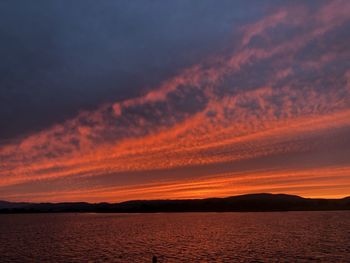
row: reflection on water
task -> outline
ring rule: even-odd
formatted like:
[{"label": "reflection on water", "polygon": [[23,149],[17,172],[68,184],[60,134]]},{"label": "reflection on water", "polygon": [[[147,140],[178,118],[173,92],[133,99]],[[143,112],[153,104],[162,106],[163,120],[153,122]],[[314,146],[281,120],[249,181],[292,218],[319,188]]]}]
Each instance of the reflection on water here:
[{"label": "reflection on water", "polygon": [[290,261],[305,262],[314,260],[321,262],[350,262],[350,212],[333,212],[241,213],[187,213],[165,214],[54,214],[0,215],[0,252],[1,262],[113,262],[152,262],[152,256],[156,255],[159,262],[245,262],[258,261],[269,262]]}]

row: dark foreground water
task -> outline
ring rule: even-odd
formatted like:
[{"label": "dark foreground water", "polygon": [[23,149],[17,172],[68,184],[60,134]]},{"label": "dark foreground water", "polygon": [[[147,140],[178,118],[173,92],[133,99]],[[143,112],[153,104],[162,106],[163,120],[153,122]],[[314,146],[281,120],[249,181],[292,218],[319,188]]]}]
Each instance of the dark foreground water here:
[{"label": "dark foreground water", "polygon": [[350,262],[350,212],[301,212],[267,213],[187,213],[165,214],[52,214],[0,215],[0,262],[151,262],[152,256],[156,255],[159,262],[304,262],[312,261],[319,262]]}]

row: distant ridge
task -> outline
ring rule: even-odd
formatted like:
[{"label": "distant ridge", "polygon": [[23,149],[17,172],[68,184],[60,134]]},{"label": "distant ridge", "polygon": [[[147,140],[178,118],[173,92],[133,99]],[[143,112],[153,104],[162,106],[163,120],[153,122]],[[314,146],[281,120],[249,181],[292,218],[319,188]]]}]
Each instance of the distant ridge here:
[{"label": "distant ridge", "polygon": [[307,211],[330,210],[350,210],[350,196],[345,198],[339,199],[304,198],[296,195],[262,193],[260,194],[250,194],[221,198],[191,199],[183,200],[135,200],[118,203],[97,203],[93,204],[82,202],[48,203],[27,203],[23,202],[19,203],[13,202],[0,201],[0,213],[35,213],[68,212],[86,212],[127,213],[143,213],[166,212],[243,212],[284,211]]}]

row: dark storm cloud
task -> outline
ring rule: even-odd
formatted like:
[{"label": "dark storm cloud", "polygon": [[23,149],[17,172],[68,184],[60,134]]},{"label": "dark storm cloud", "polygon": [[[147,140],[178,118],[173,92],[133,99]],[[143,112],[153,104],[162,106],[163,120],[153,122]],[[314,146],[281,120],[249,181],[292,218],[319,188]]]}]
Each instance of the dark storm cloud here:
[{"label": "dark storm cloud", "polygon": [[96,108],[101,103],[129,98],[144,92],[164,79],[176,73],[180,69],[196,62],[213,50],[219,50],[224,47],[225,39],[230,38],[235,27],[248,20],[254,20],[263,14],[265,4],[256,5],[259,1],[251,2],[250,7],[242,1],[197,1],[40,1],[8,1],[0,1],[0,32],[1,36],[0,51],[0,141],[25,135],[72,116],[81,109]]}]

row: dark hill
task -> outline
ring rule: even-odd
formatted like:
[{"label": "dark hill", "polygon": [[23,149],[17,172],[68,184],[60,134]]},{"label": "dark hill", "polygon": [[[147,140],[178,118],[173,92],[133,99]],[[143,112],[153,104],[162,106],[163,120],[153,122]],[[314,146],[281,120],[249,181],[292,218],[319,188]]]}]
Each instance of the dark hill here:
[{"label": "dark hill", "polygon": [[0,201],[0,209],[9,209],[20,208],[24,207],[28,205],[30,205],[30,203],[16,202],[10,202],[4,201]]},{"label": "dark hill", "polygon": [[303,198],[295,195],[277,194],[251,194],[222,198],[192,199],[184,200],[137,200],[118,203],[101,203],[93,204],[80,202],[76,203],[15,203],[0,201],[0,213],[29,213],[52,212],[108,212],[131,213],[168,212],[231,212],[235,211],[239,212],[260,211],[304,211],[327,210],[350,210],[350,197],[339,199],[321,199]]}]

